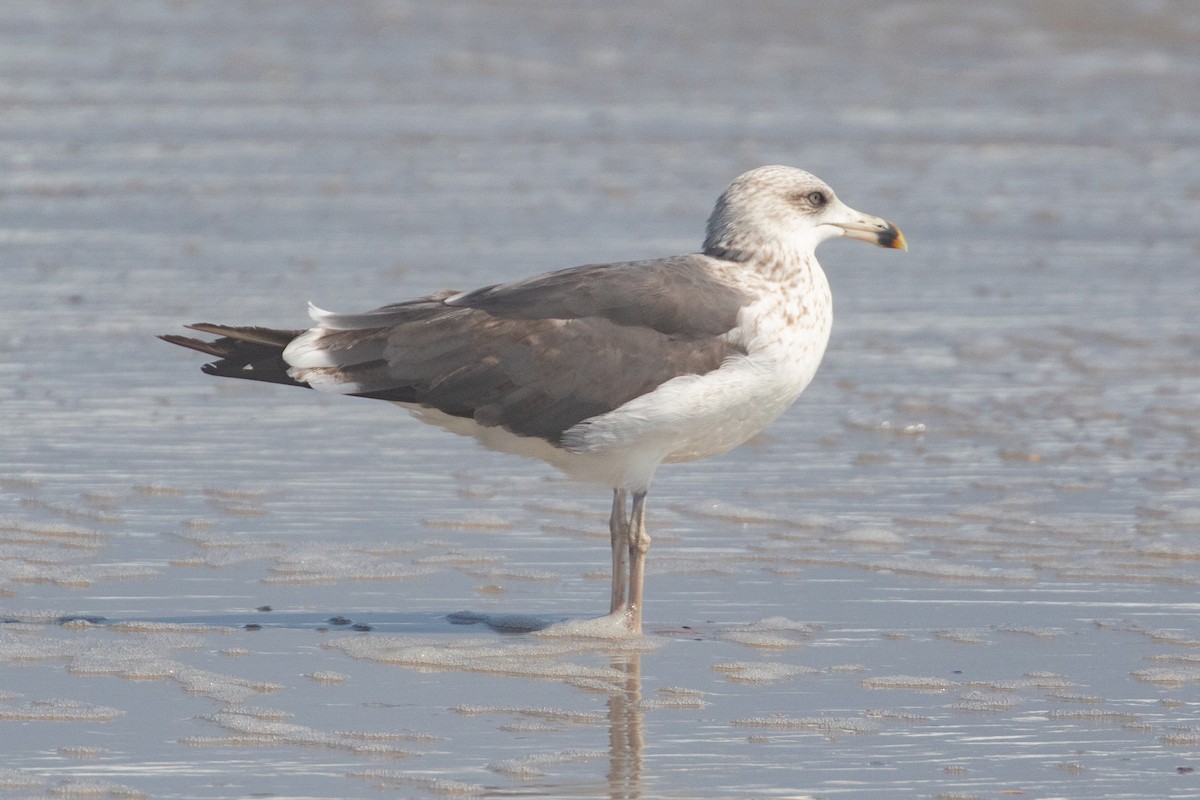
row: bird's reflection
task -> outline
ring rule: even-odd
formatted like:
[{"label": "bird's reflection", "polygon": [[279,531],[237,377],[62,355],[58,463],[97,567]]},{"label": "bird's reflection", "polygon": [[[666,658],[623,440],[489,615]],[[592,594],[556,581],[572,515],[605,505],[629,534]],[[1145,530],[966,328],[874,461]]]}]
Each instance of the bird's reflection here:
[{"label": "bird's reflection", "polygon": [[627,653],[613,658],[611,666],[625,675],[623,687],[609,696],[608,712],[610,747],[608,779],[610,799],[615,800],[639,800],[642,796],[641,785],[644,745],[644,709],[641,702],[642,692],[640,669],[641,653]]}]

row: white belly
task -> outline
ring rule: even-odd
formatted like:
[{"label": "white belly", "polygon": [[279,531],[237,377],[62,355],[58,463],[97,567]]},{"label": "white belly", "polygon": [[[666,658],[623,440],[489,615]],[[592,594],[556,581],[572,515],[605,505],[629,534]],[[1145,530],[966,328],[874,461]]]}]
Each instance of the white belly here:
[{"label": "white belly", "polygon": [[456,417],[428,408],[399,403],[423,421],[457,434],[470,436],[492,450],[543,460],[578,480],[638,491],[647,490],[659,463],[691,461],[723,453],[749,440],[789,407],[812,377],[812,372],[791,374],[785,381],[778,372],[741,357],[706,375],[678,377],[611,412],[581,422],[564,433],[563,446],[555,446],[539,438],[518,436],[499,426],[485,427],[469,418]]},{"label": "white belly", "polygon": [[629,449],[650,449],[657,453],[660,461],[681,462],[705,458],[726,452],[756,435],[791,405],[807,385],[815,372],[815,362],[811,368],[782,370],[748,357],[737,357],[707,375],[679,377],[609,413],[584,421],[567,431],[563,438],[564,448],[577,453],[596,453]]}]

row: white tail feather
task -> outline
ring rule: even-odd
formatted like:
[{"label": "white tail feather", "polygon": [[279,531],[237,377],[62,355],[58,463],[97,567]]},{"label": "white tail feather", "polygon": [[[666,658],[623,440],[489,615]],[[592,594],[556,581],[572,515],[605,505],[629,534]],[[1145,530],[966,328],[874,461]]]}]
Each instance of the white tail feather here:
[{"label": "white tail feather", "polygon": [[295,370],[289,370],[289,375],[295,380],[302,380],[292,373],[297,370],[336,367],[340,365],[333,355],[322,347],[320,340],[325,331],[321,328],[313,328],[300,335],[289,343],[282,353],[283,360]]}]

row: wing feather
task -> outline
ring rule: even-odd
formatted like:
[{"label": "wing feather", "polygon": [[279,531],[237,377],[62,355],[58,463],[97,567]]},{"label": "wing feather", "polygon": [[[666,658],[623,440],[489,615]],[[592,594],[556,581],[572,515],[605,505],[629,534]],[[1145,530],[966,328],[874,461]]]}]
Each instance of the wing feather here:
[{"label": "wing feather", "polygon": [[589,265],[549,273],[513,283],[491,286],[445,298],[446,305],[478,309],[500,317],[519,319],[573,319],[601,317],[620,325],[648,327],[665,334],[683,338],[703,338],[725,333],[736,325],[739,311],[753,299],[743,290],[720,278],[722,262],[699,253],[647,261]]},{"label": "wing feather", "polygon": [[295,384],[332,392],[420,405],[559,444],[564,432],[581,421],[609,412],[681,375],[704,375],[744,351],[729,334],[737,327],[740,310],[754,298],[721,278],[724,263],[700,254],[648,261],[583,266],[465,293],[448,291],[358,314],[335,314],[310,305],[310,314],[318,326],[304,332],[200,324],[192,328],[221,337],[214,342],[168,336],[166,340],[221,358],[204,369],[211,374]]},{"label": "wing feather", "polygon": [[[455,416],[470,417],[483,426],[502,426],[518,435],[535,436],[557,444],[563,432],[578,422],[612,410],[677,376],[703,374],[718,368],[728,357],[743,352],[724,338],[680,339],[652,329],[623,326],[603,318],[567,320],[502,319],[482,311],[446,308],[442,315],[424,321],[371,330],[315,332],[314,349],[331,340],[329,354],[343,359],[343,366],[292,369],[289,374],[296,380],[324,390],[432,407]],[[382,358],[373,358],[382,349]]]}]

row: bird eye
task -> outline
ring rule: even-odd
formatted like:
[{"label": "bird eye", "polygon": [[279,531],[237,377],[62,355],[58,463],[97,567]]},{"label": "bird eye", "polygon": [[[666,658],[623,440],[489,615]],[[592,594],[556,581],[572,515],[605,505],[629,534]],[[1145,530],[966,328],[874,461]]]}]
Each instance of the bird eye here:
[{"label": "bird eye", "polygon": [[807,201],[814,207],[821,207],[825,205],[827,201],[827,199],[824,193],[820,191],[816,191],[809,193],[806,197]]}]

